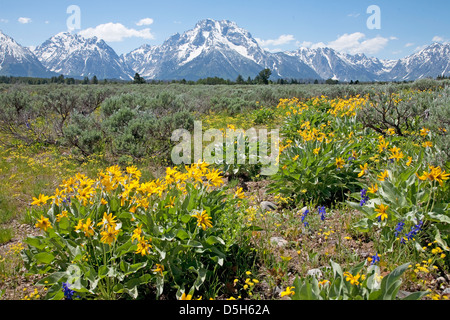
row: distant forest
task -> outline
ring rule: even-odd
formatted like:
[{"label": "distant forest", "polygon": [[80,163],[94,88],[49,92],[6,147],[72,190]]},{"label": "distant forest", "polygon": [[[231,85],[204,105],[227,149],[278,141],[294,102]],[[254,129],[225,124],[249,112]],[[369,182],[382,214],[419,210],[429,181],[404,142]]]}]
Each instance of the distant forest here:
[{"label": "distant forest", "polygon": [[[271,69],[264,69],[254,78],[249,77],[245,79],[240,75],[234,81],[217,77],[209,77],[195,81],[182,79],[180,80],[146,80],[136,72],[134,79],[128,81],[115,79],[104,79],[100,80],[94,75],[92,78],[86,77],[79,79],[72,77],[66,77],[62,75],[49,78],[24,77],[6,76],[0,76],[0,83],[7,84],[27,84],[34,85],[57,84],[75,85],[102,84],[153,84],[166,84],[173,83],[191,85],[262,85],[275,84],[282,85],[305,84],[362,84],[368,82],[361,82],[358,80],[352,80],[348,82],[341,82],[337,80],[329,79],[325,80],[321,79],[278,79],[274,81],[269,79],[271,75]],[[441,80],[450,79],[450,77],[439,75],[435,80]],[[414,81],[399,81],[399,83],[406,83]],[[375,82],[378,83],[388,83],[386,82]]]}]

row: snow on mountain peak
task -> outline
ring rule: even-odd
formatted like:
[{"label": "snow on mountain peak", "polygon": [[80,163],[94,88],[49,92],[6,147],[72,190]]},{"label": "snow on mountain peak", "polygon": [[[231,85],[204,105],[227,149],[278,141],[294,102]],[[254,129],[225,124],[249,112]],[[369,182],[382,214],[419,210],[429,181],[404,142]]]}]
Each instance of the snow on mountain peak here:
[{"label": "snow on mountain peak", "polygon": [[342,81],[358,80],[367,81],[413,80],[427,76],[435,77],[443,74],[450,75],[450,44],[436,42],[405,58],[398,60],[383,60],[360,53],[352,55],[340,52],[321,44],[311,48],[301,47],[294,51],[276,52],[265,51],[246,29],[240,28],[234,21],[206,19],[200,21],[191,29],[181,34],[177,32],[160,45],[153,46],[146,44],[120,57],[101,39],[94,37],[85,39],[80,33],[60,32],[32,50],[21,46],[0,31],[0,72],[3,65],[25,61],[39,60],[48,70],[70,76],[80,77],[97,75],[98,78],[110,78],[131,79],[136,72],[149,79],[196,79],[216,76],[231,79],[237,75],[254,77],[264,68],[271,68],[273,77],[304,79],[334,79]]},{"label": "snow on mountain peak", "polygon": [[106,78],[131,79],[134,75],[133,70],[126,65],[115,52],[112,48],[107,45],[105,41],[96,37],[86,38],[78,34],[67,32],[60,32],[43,43],[34,50],[37,57],[48,69],[54,72],[71,76],[83,77],[86,76],[91,77],[95,75],[100,79]]}]

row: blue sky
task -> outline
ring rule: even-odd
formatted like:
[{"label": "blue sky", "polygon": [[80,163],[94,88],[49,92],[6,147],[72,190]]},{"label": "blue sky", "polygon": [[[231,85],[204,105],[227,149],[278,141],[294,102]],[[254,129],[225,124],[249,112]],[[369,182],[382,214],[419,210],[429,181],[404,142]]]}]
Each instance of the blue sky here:
[{"label": "blue sky", "polygon": [[[404,57],[435,41],[450,42],[450,0],[411,1],[401,0],[332,0],[312,1],[290,0],[227,0],[223,1],[211,0],[179,0],[153,1],[133,0],[129,1],[77,0],[43,0],[39,1],[7,0],[0,0],[0,29],[24,46],[37,46],[55,34],[68,30],[67,21],[70,16],[66,9],[71,5],[77,5],[81,11],[80,29],[75,31],[87,36],[94,35],[104,38],[111,47],[119,54],[126,53],[144,44],[158,45],[177,32],[181,33],[193,28],[198,21],[206,18],[231,20],[250,32],[260,43],[262,47],[271,51],[286,50],[294,50],[300,46],[316,47],[321,46],[330,46],[340,51],[352,53],[362,52],[369,56],[374,56],[384,59],[396,59]],[[366,11],[371,4],[380,8],[380,29],[368,29],[367,20],[373,15]]]}]

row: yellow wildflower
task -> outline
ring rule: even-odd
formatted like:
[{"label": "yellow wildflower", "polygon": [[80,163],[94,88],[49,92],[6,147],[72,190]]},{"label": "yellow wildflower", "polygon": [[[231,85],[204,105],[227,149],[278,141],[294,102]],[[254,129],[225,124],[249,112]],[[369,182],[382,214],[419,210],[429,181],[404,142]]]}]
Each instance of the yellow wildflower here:
[{"label": "yellow wildflower", "polygon": [[295,293],[296,292],[291,290],[296,288],[294,287],[287,287],[285,291],[281,292],[280,295],[281,297],[290,296],[294,295]]},{"label": "yellow wildflower", "polygon": [[44,218],[42,214],[41,217],[35,225],[36,228],[39,228],[44,231],[47,231],[47,229],[52,228],[51,224],[48,218]]},{"label": "yellow wildflower", "polygon": [[206,212],[206,210],[202,211],[204,212],[199,212],[196,214],[192,216],[196,218],[197,218],[198,226],[205,230],[209,227],[212,227],[211,219]]},{"label": "yellow wildflower", "polygon": [[33,205],[39,206],[47,204],[48,200],[52,198],[41,194],[37,197],[39,198],[33,197],[33,199],[34,201],[30,204]]}]

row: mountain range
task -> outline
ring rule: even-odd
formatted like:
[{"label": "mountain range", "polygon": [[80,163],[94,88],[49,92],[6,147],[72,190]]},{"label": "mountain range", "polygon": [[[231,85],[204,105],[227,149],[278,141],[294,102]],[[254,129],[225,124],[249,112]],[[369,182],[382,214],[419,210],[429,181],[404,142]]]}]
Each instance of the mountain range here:
[{"label": "mountain range", "polygon": [[0,31],[0,75],[47,77],[60,74],[76,78],[91,77],[95,75],[100,79],[112,79],[131,80],[136,73],[148,80],[196,80],[208,77],[217,77],[234,80],[240,75],[245,78],[254,77],[264,68],[272,69],[272,79],[333,79],[341,81],[409,81],[429,77],[450,76],[450,44],[434,43],[418,52],[399,60],[383,60],[360,53],[355,55],[339,52],[331,48],[325,47],[312,49],[303,47],[294,51],[270,52],[263,49],[247,30],[241,28],[234,22],[226,20],[219,21],[210,19],[206,19],[197,23],[194,28],[181,34],[177,33],[169,38],[160,45],[152,46],[146,44],[126,54],[120,56],[104,41],[95,37],[85,38],[77,34],[66,32],[55,35],[33,50],[22,46]]}]

